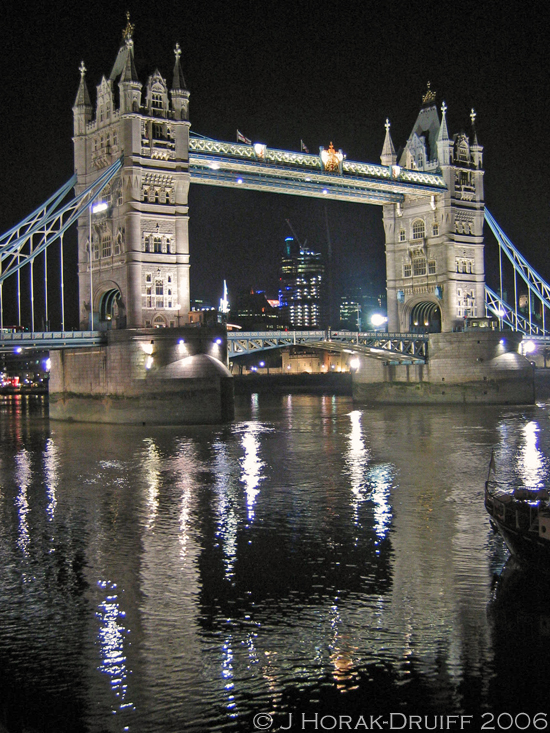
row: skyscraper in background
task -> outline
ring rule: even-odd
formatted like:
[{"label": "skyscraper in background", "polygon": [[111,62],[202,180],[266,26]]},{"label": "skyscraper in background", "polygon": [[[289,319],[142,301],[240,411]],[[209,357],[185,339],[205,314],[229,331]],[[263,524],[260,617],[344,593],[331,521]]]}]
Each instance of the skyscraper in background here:
[{"label": "skyscraper in background", "polygon": [[282,316],[289,326],[296,328],[325,328],[328,315],[328,305],[326,287],[325,265],[321,254],[310,250],[300,244],[291,237],[286,237],[284,246],[280,261],[279,276],[279,298]]}]

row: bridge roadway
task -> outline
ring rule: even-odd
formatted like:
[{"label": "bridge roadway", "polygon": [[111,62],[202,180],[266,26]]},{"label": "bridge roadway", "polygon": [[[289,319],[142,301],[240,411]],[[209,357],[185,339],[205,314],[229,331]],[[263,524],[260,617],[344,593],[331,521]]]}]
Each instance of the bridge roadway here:
[{"label": "bridge roadway", "polygon": [[[359,354],[386,361],[402,363],[426,363],[428,336],[423,334],[409,334],[387,333],[379,331],[371,332],[332,331],[276,331],[256,332],[228,331],[227,336],[228,359],[289,346],[305,346],[342,352]],[[98,346],[106,343],[106,331],[61,331],[21,332],[4,329],[0,332],[0,353],[20,353],[24,350],[52,350]]]},{"label": "bridge roadway", "polygon": [[367,332],[337,331],[305,331],[227,332],[229,358],[246,355],[277,348],[302,345],[309,347],[362,355],[391,362],[404,363],[425,363],[427,358],[428,334],[418,334],[387,333],[379,331]]},{"label": "bridge roadway", "polygon": [[189,170],[192,183],[265,191],[382,205],[403,202],[406,194],[423,195],[434,195],[447,190],[443,178],[437,174],[405,169],[398,166],[384,166],[358,162],[342,159],[337,170],[326,170],[319,154],[298,153],[270,148],[264,145],[231,143],[190,136],[189,145]]},{"label": "bridge roadway", "polygon": [[[428,355],[428,334],[414,334],[388,333],[380,331],[367,332],[337,331],[323,331],[274,331],[256,332],[228,331],[227,336],[228,359],[291,346],[301,346],[367,356],[392,363],[417,364],[427,363]],[[40,350],[44,351],[68,348],[80,348],[106,344],[106,331],[62,331],[20,332],[2,328],[0,332],[0,353],[19,353],[25,350]],[[524,334],[524,342],[532,341],[537,346],[550,347],[550,335]]]}]

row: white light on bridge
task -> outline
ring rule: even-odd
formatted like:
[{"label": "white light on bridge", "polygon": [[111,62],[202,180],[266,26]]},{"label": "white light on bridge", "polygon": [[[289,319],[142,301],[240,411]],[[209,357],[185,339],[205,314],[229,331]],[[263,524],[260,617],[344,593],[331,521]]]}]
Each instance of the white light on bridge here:
[{"label": "white light on bridge", "polygon": [[92,206],[92,213],[97,214],[95,213],[99,213],[108,209],[108,203],[106,202],[98,202]]},{"label": "white light on bridge", "polygon": [[243,183],[243,179],[242,178],[238,178],[237,181],[238,184],[242,184]]},{"label": "white light on bridge", "polygon": [[371,323],[374,327],[379,327],[383,325],[387,322],[388,318],[380,314],[376,313],[372,315],[370,319]]},{"label": "white light on bridge", "polygon": [[525,342],[523,346],[523,350],[525,354],[532,353],[535,349],[536,347],[534,342],[530,340],[526,342]]},{"label": "white light on bridge", "polygon": [[355,370],[357,370],[358,369],[360,364],[360,360],[357,358],[355,358],[350,360],[350,367]]},{"label": "white light on bridge", "polygon": [[220,167],[219,163],[215,162],[213,162],[209,164],[209,167],[214,170],[218,170]]}]

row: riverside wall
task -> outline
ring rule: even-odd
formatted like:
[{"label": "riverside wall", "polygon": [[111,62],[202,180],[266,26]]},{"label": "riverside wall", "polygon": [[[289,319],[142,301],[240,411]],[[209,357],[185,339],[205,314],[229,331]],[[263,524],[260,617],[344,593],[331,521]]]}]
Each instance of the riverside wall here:
[{"label": "riverside wall", "polygon": [[431,334],[429,340],[427,364],[421,365],[394,364],[360,356],[360,365],[353,377],[352,389],[354,400],[360,403],[411,404],[473,403],[480,404],[533,404],[535,400],[535,387],[534,368],[530,361],[518,353],[521,336],[511,332],[474,331],[470,332]]},{"label": "riverside wall", "polygon": [[51,371],[49,391],[49,414],[52,419],[71,421],[106,423],[183,425],[196,424],[216,424],[231,420],[234,414],[233,378],[225,365],[227,352],[225,332],[222,328],[183,327],[175,329],[131,329],[108,332],[105,346],[51,352]]}]

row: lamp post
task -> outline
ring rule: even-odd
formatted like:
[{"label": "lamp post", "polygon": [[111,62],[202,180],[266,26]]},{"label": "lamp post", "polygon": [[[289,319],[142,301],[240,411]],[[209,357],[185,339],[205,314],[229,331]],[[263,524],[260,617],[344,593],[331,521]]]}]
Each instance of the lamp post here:
[{"label": "lamp post", "polygon": [[88,208],[89,215],[89,219],[88,223],[89,227],[88,236],[89,268],[90,294],[90,318],[89,327],[90,331],[93,331],[93,279],[92,268],[93,264],[92,257],[92,228],[91,221],[93,201]]},{"label": "lamp post", "polygon": [[94,204],[93,199],[88,209],[89,213],[89,238],[89,257],[90,279],[90,330],[94,331],[93,308],[93,276],[92,269],[93,265],[92,246],[92,214],[96,214],[108,210],[109,204],[104,201],[100,201]]}]

